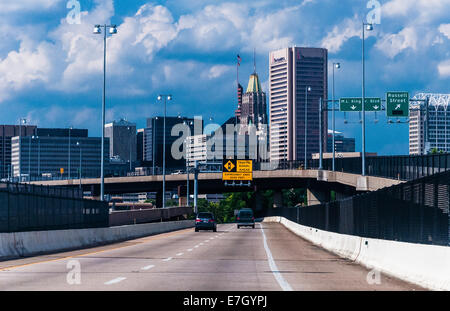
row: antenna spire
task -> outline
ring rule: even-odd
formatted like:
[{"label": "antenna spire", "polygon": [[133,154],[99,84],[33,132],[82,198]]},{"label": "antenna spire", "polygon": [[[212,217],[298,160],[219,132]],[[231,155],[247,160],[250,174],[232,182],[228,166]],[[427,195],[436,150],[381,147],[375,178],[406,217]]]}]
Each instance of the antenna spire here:
[{"label": "antenna spire", "polygon": [[254,47],[254,56],[253,54],[254,60],[254,72],[256,75],[256,50]]}]

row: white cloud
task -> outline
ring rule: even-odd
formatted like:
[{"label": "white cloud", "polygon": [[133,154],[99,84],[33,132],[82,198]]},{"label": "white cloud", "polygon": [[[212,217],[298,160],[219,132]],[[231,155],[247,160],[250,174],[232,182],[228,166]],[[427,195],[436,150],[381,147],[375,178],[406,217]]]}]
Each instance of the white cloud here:
[{"label": "white cloud", "polygon": [[418,37],[415,29],[411,27],[407,27],[402,30],[396,34],[389,34],[384,36],[376,45],[376,47],[389,57],[392,58],[394,57],[403,51],[409,48],[416,50],[418,41]]},{"label": "white cloud", "polygon": [[420,24],[429,23],[436,19],[440,17],[448,17],[448,11],[450,4],[450,0],[392,0],[382,5],[382,16],[393,17],[404,17],[409,19],[413,19],[415,24]]},{"label": "white cloud", "polygon": [[450,77],[450,60],[448,60],[441,62],[438,66],[438,71],[441,77],[445,78],[446,77]]},{"label": "white cloud", "polygon": [[321,41],[321,46],[328,49],[331,53],[337,52],[340,50],[344,43],[346,43],[350,38],[355,37],[362,37],[362,31],[361,27],[362,24],[357,16],[352,17],[354,18],[347,18],[341,23],[335,26],[332,31],[328,33],[326,37]]},{"label": "white cloud", "polygon": [[439,27],[439,31],[443,34],[449,39],[450,39],[450,24],[441,24]]},{"label": "white cloud", "polygon": [[208,78],[213,79],[220,77],[233,69],[233,67],[224,65],[215,65],[210,68],[208,74]]},{"label": "white cloud", "polygon": [[65,0],[3,0],[0,3],[0,14],[5,14],[14,13],[20,11],[24,12],[25,11],[42,11],[47,10],[61,4]]}]

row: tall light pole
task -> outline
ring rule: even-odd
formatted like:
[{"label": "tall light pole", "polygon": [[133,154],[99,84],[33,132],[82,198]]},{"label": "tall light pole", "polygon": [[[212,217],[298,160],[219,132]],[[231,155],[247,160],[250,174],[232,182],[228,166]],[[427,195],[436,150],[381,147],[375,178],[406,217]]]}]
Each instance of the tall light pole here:
[{"label": "tall light pole", "polygon": [[155,151],[156,143],[155,145],[156,135],[156,122],[158,119],[158,117],[155,117],[153,120],[152,137],[152,159],[153,171],[153,175],[155,175]]},{"label": "tall light pole", "polygon": [[32,137],[34,141],[34,139],[37,139],[38,141],[38,176],[40,176],[40,140],[39,136],[34,136]]},{"label": "tall light pole", "polygon": [[335,171],[335,68],[338,69],[340,68],[340,63],[333,63],[332,80],[332,132],[333,130],[332,137],[332,149],[333,154],[332,165],[332,171]]},{"label": "tall light pole", "polygon": [[[20,118],[19,121],[19,151],[20,149],[19,156],[19,183],[21,179],[21,168],[22,164],[21,161],[21,141],[22,134],[21,127],[22,129],[22,124],[26,124],[27,123],[27,119],[25,118]],[[25,128],[25,134],[26,132],[26,126]]]},{"label": "tall light pole", "polygon": [[304,169],[307,169],[307,125],[308,117],[307,119],[308,97],[308,92],[311,92],[311,88],[310,86],[306,86],[305,89],[305,128],[304,133],[305,131],[304,137],[305,135],[304,144]]},{"label": "tall light pole", "polygon": [[365,30],[370,31],[374,30],[373,29],[373,25],[369,23],[364,23],[363,21],[362,34],[362,176],[365,176],[366,172],[365,167],[365,159],[366,155],[365,146]]},{"label": "tall light pole", "polygon": [[68,178],[70,181],[71,177],[71,131],[72,127],[69,127],[69,136],[68,153]]},{"label": "tall light pole", "polygon": [[[131,140],[132,135],[129,133],[129,157],[130,169],[130,173],[132,169],[132,165],[131,161],[132,155]],[[131,127],[127,127],[127,130],[130,132],[131,132]]]},{"label": "tall light pole", "polygon": [[82,150],[80,142],[77,142],[76,144],[79,148],[79,153],[80,151],[79,156],[79,186],[80,190],[82,187],[81,182],[82,174],[81,176],[82,170]]},{"label": "tall light pole", "polygon": [[166,106],[167,100],[172,100],[172,96],[170,95],[159,95],[157,99],[160,101],[164,98],[164,111],[163,130],[163,208],[165,208],[165,172],[166,164],[165,166],[166,158],[165,154],[166,152]]},{"label": "tall light pole", "polygon": [[104,37],[103,54],[104,57],[103,62],[103,83],[102,118],[102,127],[101,150],[101,179],[100,200],[104,202],[104,147],[105,125],[105,112],[106,90],[106,47],[107,29],[109,29],[110,35],[117,34],[117,30],[116,25],[108,25],[95,25],[93,34],[101,34],[103,28]]}]

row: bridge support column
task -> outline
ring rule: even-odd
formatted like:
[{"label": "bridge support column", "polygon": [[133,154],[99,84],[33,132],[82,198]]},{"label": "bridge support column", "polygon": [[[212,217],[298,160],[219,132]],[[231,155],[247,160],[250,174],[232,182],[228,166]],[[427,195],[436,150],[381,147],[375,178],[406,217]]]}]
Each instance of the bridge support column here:
[{"label": "bridge support column", "polygon": [[261,191],[256,191],[255,193],[254,210],[255,212],[262,211],[263,207],[263,197]]},{"label": "bridge support column", "polygon": [[156,194],[156,208],[162,208],[162,195],[163,195],[162,191],[158,191]]},{"label": "bridge support column", "polygon": [[319,190],[311,188],[307,188],[307,200],[308,206],[313,205],[317,205],[325,203],[330,202],[330,192],[328,191]]},{"label": "bridge support column", "polygon": [[275,191],[273,195],[273,208],[279,208],[283,207],[283,195],[281,191]]}]

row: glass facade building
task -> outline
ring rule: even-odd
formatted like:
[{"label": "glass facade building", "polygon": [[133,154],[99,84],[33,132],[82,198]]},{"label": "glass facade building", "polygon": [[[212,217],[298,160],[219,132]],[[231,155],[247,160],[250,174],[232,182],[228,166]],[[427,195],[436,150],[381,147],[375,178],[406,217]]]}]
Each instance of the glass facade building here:
[{"label": "glass facade building", "polygon": [[[81,162],[81,176],[84,178],[98,178],[100,175],[101,153],[101,138],[76,137],[45,137],[30,136],[26,137],[12,137],[12,156],[13,176],[16,177],[22,176],[22,179],[29,180],[45,178],[56,178],[60,177],[65,178],[70,177],[75,179],[79,177],[80,160]],[[105,137],[105,171],[109,162],[109,139]]]}]

